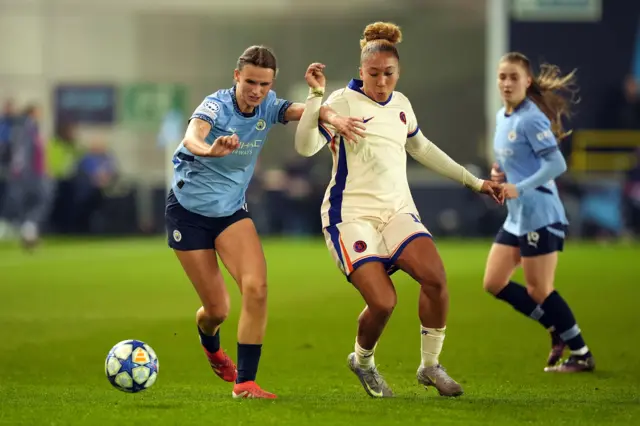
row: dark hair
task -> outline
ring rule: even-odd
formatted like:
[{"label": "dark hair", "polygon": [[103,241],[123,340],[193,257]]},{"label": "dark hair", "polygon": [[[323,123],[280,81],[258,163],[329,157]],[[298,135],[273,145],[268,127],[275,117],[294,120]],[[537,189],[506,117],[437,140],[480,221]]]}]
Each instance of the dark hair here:
[{"label": "dark hair", "polygon": [[363,33],[363,37],[360,41],[361,53],[361,63],[370,55],[379,52],[389,52],[399,60],[399,54],[395,45],[402,41],[402,33],[399,27],[393,23],[381,22],[376,22],[371,24],[367,25]]},{"label": "dark hair", "polygon": [[260,45],[255,45],[246,49],[238,59],[237,64],[237,68],[240,72],[245,65],[252,65],[258,67],[272,69],[276,75],[277,71],[277,61],[274,52],[268,47]]},{"label": "dark hair", "polygon": [[557,66],[549,64],[541,64],[539,75],[535,76],[530,61],[524,54],[517,52],[510,52],[502,57],[501,62],[518,63],[523,67],[532,79],[532,83],[527,90],[527,94],[531,99],[549,119],[551,122],[551,128],[558,141],[571,134],[571,131],[565,131],[563,127],[562,119],[571,117],[570,105],[576,103],[575,96],[578,90],[575,84],[575,69],[568,74],[563,76]]}]

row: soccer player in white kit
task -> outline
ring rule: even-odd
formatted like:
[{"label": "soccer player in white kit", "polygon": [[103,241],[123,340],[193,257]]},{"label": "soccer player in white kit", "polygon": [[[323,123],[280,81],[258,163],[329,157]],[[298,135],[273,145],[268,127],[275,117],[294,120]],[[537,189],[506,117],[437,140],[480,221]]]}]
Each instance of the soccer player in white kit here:
[{"label": "soccer player in white kit", "polygon": [[317,78],[322,87],[312,88],[294,138],[296,149],[302,156],[312,156],[327,144],[333,155],[333,172],[321,209],[324,235],[329,249],[339,267],[361,294],[367,305],[360,316],[354,354],[348,356],[349,367],[357,376],[368,394],[373,397],[392,397],[392,392],[376,368],[374,361],[375,347],[396,304],[396,292],[389,275],[397,269],[405,271],[421,285],[419,301],[422,360],[417,372],[418,382],[426,387],[433,386],[444,396],[457,396],[463,393],[462,387],[448,375],[438,360],[443,345],[449,301],[444,267],[430,233],[421,222],[409,188],[406,172],[407,152],[424,165],[479,192],[489,194],[498,201],[501,194],[500,184],[478,179],[450,158],[421,133],[410,102],[402,93],[394,91],[399,75],[399,56],[395,44],[401,41],[401,30],[394,24],[379,22],[366,26],[361,44],[360,80],[352,80],[347,87],[331,94],[326,103],[339,115],[351,117],[363,117],[364,129],[358,131],[363,135],[356,143],[348,142],[330,126],[318,121],[324,90],[324,78]]}]

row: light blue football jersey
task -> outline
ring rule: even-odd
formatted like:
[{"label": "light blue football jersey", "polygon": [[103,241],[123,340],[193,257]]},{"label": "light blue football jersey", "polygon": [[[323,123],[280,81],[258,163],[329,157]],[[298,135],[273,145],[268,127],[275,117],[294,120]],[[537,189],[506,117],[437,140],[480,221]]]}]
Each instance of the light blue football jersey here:
[{"label": "light blue football jersey", "polygon": [[[517,184],[537,172],[541,165],[541,156],[558,148],[556,139],[551,129],[549,120],[533,101],[527,98],[508,116],[503,107],[496,116],[496,129],[494,139],[494,150],[496,159],[508,182],[513,184]],[[517,199],[507,200],[508,215],[503,228],[508,232],[520,236],[555,223],[568,224],[564,208],[559,196],[555,181],[551,180],[536,188],[522,191]]]},{"label": "light blue football jersey", "polygon": [[275,91],[270,91],[264,101],[251,113],[240,112],[235,96],[235,87],[218,91],[205,98],[195,111],[191,117],[207,121],[212,127],[205,141],[211,145],[219,136],[237,134],[240,141],[239,149],[224,157],[214,158],[194,156],[181,142],[173,157],[174,173],[172,188],[179,203],[187,210],[208,217],[223,217],[230,216],[245,205],[245,194],[252,177],[259,154],[267,139],[267,134],[274,124],[279,123],[285,124],[284,114],[291,103],[276,97]]}]

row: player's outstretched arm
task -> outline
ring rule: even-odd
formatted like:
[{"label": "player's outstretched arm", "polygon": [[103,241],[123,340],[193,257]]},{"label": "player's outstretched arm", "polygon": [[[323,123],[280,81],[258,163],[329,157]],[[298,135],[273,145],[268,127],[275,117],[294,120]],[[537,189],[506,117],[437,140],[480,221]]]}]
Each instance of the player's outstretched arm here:
[{"label": "player's outstretched arm", "polygon": [[[363,131],[366,129],[362,118],[341,116],[333,108],[328,105],[322,105],[319,112],[319,117],[320,121],[328,124],[334,128],[336,132],[344,136],[349,141],[357,144],[357,137],[364,137]],[[293,103],[287,110],[285,117],[285,121],[299,121],[301,118],[307,104],[299,103]]]},{"label": "player's outstretched arm", "polygon": [[207,144],[205,140],[211,129],[211,125],[207,122],[197,118],[193,118],[189,123],[182,142],[185,148],[196,156],[207,157],[221,157],[227,155],[237,149],[239,142],[237,135],[226,136],[222,136],[216,139],[212,145]]},{"label": "player's outstretched arm", "polygon": [[511,199],[516,198],[525,191],[534,189],[555,179],[564,173],[567,169],[567,165],[565,160],[560,151],[556,148],[539,154],[542,161],[539,169],[534,174],[514,185],[509,183],[504,184],[504,191],[506,199]]},{"label": "player's outstretched arm", "polygon": [[423,135],[420,129],[417,134],[408,139],[406,145],[406,151],[416,160],[428,168],[446,177],[459,182],[475,191],[485,193],[491,196],[498,202],[502,202],[502,193],[501,186],[497,183],[480,179],[476,177],[462,166],[449,157],[449,156]]},{"label": "player's outstretched arm", "polygon": [[324,93],[324,89],[316,88],[318,89],[310,89],[308,98],[305,104],[305,108],[296,130],[295,139],[295,149],[301,156],[309,157],[317,153],[327,142],[325,138],[319,130],[318,123],[322,99]]},{"label": "player's outstretched arm", "polygon": [[[357,143],[357,137],[364,137],[364,133],[365,127],[363,123],[363,118],[351,117],[339,114],[335,109],[328,105],[321,105],[319,112],[319,121],[326,123],[333,127],[336,133],[340,134],[353,143]],[[312,92],[317,89],[323,93],[326,85],[326,78],[323,73],[325,65],[318,63],[312,63],[308,68],[305,74],[305,78]],[[307,104],[298,103],[293,103],[287,110],[284,118],[288,121],[300,121]]]}]

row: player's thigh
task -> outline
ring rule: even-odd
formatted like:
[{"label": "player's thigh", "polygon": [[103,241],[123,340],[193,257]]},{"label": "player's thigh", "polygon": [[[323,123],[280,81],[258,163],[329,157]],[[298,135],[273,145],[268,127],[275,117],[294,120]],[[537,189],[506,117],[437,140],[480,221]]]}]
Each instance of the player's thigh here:
[{"label": "player's thigh", "polygon": [[520,247],[522,258],[522,264],[528,291],[532,298],[540,303],[553,291],[554,287],[555,276],[558,260],[558,252],[563,251],[564,247],[565,227],[562,225],[551,225],[528,233],[520,238]]},{"label": "player's thigh", "polygon": [[390,256],[390,263],[407,273],[415,280],[422,284],[438,286],[446,286],[446,276],[444,266],[430,233],[415,214],[399,214],[390,220],[383,230],[382,234]]},{"label": "player's thigh", "polygon": [[497,235],[488,255],[485,268],[483,283],[483,288],[487,291],[495,295],[499,293],[508,283],[515,270],[519,266],[521,258],[520,253],[520,245],[518,237],[501,228]]},{"label": "player's thigh", "polygon": [[185,209],[178,202],[169,202],[165,212],[165,223],[169,247],[173,249],[185,272],[199,296],[207,314],[216,316],[227,315],[229,304],[229,298],[214,248],[214,236],[210,227],[211,219],[191,212]]},{"label": "player's thigh", "polygon": [[388,317],[393,311],[397,302],[397,297],[395,288],[388,274],[384,262],[366,262],[350,274],[349,279],[354,287],[358,290],[370,311],[375,315],[379,315],[382,317]]},{"label": "player's thigh", "polygon": [[329,226],[323,230],[327,247],[340,270],[348,277],[355,271],[364,265],[370,263],[380,263],[386,268],[388,261],[387,251],[380,233],[376,228],[375,223],[367,220],[354,220],[356,221],[345,222]]},{"label": "player's thigh", "polygon": [[215,239],[216,250],[225,266],[238,285],[242,293],[250,292],[257,297],[266,298],[266,281],[267,275],[264,251],[255,226],[250,217],[241,212],[234,218],[229,218],[229,222]]},{"label": "player's thigh", "polygon": [[216,254],[213,249],[195,250],[182,251],[173,249],[185,272],[195,289],[207,314],[218,318],[223,321],[229,313],[230,301],[221,271],[218,264]]}]

